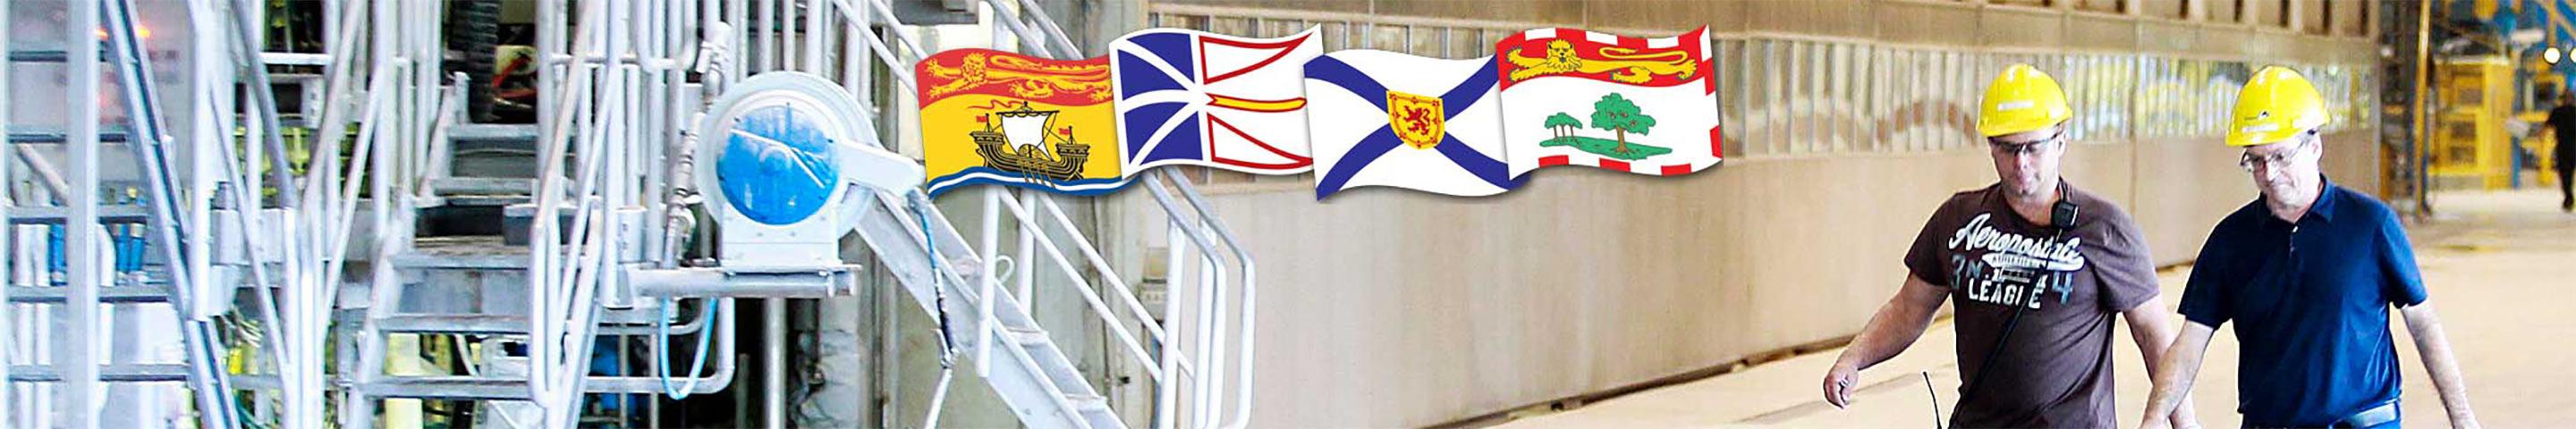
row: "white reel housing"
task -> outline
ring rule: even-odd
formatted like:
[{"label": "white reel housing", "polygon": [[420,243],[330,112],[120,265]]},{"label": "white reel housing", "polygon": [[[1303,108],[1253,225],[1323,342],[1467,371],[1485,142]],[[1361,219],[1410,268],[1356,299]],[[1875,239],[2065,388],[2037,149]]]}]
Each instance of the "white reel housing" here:
[{"label": "white reel housing", "polygon": [[873,203],[880,192],[896,195],[914,191],[925,178],[921,164],[883,149],[858,103],[837,84],[815,75],[793,72],[770,72],[751,77],[729,89],[700,120],[694,169],[696,181],[719,228],[719,261],[730,270],[755,269],[797,270],[840,266],[838,238],[854,226],[857,210]]}]

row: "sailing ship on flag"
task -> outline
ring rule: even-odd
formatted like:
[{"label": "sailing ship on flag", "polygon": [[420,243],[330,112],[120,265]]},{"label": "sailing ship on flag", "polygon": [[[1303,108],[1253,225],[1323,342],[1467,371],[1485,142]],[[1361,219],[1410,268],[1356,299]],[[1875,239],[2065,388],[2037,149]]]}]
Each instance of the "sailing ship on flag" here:
[{"label": "sailing ship on flag", "polygon": [[1067,61],[1045,59],[985,49],[945,50],[916,64],[925,167],[931,196],[968,184],[1003,184],[1085,196],[1113,191],[1125,183],[1119,153],[1115,141],[1109,66],[1106,57]]}]

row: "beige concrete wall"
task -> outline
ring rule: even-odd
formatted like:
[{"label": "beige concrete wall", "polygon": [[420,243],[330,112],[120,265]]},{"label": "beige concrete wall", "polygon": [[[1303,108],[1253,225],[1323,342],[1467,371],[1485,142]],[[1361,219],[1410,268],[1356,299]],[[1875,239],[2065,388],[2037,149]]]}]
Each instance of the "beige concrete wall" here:
[{"label": "beige concrete wall", "polygon": [[[1912,155],[1746,159],[1689,177],[1655,178],[1580,169],[1544,170],[1523,189],[1489,198],[1454,198],[1380,188],[1349,191],[1319,203],[1305,189],[1219,193],[1209,198],[1261,262],[1257,420],[1267,427],[1360,427],[1419,426],[1637,383],[1732,361],[1756,353],[1852,334],[1905,276],[1898,260],[1931,209],[1950,193],[1993,183],[1992,168],[1982,150],[1965,149]],[[2187,262],[2217,219],[2252,199],[2255,193],[2235,163],[2237,151],[2209,140],[2078,144],[2065,160],[2069,182],[2115,199],[2139,221],[2159,264]],[[2350,161],[2376,156],[2352,134],[2330,135],[2335,177],[2365,177]]]},{"label": "beige concrete wall", "polygon": [[[1377,187],[1349,191],[1315,202],[1310,184],[1267,181],[1206,187],[1210,199],[1260,263],[1256,427],[1387,427],[1428,425],[1623,386],[1735,361],[1749,355],[1852,334],[1901,282],[1901,253],[1934,206],[1953,192],[1993,183],[1992,168],[1980,146],[1934,152],[1738,157],[1719,168],[1684,177],[1654,178],[1575,168],[1545,169],[1521,189],[1489,198],[1457,198]],[[1636,28],[1677,28],[1706,24],[1722,31],[1828,36],[1979,49],[2129,51],[2223,57],[2261,51],[2328,59],[2367,56],[2368,45],[2292,34],[2251,34],[2231,28],[1924,2],[1571,1],[1262,3],[1271,7]],[[2141,223],[2159,264],[2187,262],[2217,219],[2255,195],[2235,161],[2238,152],[2212,139],[2102,140],[2075,145],[2065,163],[2071,182],[2115,199]],[[1157,254],[1164,244],[1159,212],[1141,189],[1102,199],[1104,247],[1147,277],[1171,275],[1131,255]],[[2376,190],[2376,143],[2364,131],[2329,134],[2329,174],[2353,186]],[[1246,6],[1242,1],[1191,1],[1182,3]]]}]

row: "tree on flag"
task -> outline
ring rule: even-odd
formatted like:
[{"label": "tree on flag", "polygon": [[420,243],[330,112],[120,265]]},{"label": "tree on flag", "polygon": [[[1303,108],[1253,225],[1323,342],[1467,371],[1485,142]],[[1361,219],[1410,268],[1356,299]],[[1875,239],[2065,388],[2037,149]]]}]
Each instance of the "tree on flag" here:
[{"label": "tree on flag", "polygon": [[1620,154],[1633,153],[1628,146],[1626,136],[1630,133],[1645,135],[1657,124],[1654,118],[1641,112],[1637,105],[1616,93],[1604,96],[1593,104],[1595,109],[1590,118],[1595,128],[1616,132],[1617,146],[1611,151]]},{"label": "tree on flag", "polygon": [[1554,137],[1559,139],[1570,136],[1573,128],[1579,128],[1584,125],[1569,114],[1560,112],[1546,118],[1545,126],[1555,131]]},{"label": "tree on flag", "polygon": [[1546,126],[1553,128],[1564,126],[1555,137],[1538,143],[1542,147],[1569,147],[1594,155],[1624,161],[1636,161],[1670,153],[1673,149],[1629,142],[1628,134],[1647,135],[1657,124],[1656,119],[1639,108],[1635,103],[1616,93],[1603,96],[1593,103],[1592,128],[1610,132],[1613,138],[1607,139],[1574,134],[1583,125],[1566,113],[1560,112],[1547,118]]},{"label": "tree on flag", "polygon": [[[1722,154],[1713,65],[1704,27],[1675,37],[1651,39],[1558,28],[1543,28],[1517,33],[1496,43],[1497,64],[1503,120],[1513,128],[1503,136],[1513,178],[1539,168],[1560,165],[1580,165],[1649,175],[1680,175],[1717,165]],[[1572,120],[1576,113],[1563,110],[1573,106],[1591,106],[1588,128]],[[1532,125],[1544,126],[1557,132],[1541,135]]]}]

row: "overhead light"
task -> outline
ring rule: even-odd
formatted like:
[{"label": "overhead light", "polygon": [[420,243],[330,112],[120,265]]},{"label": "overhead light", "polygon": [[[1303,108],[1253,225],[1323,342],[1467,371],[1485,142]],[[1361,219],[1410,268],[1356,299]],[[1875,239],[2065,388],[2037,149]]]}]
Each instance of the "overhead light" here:
[{"label": "overhead light", "polygon": [[2543,56],[2546,62],[2550,64],[2558,64],[2562,59],[2563,52],[2558,47],[2549,47],[2544,52]]}]

